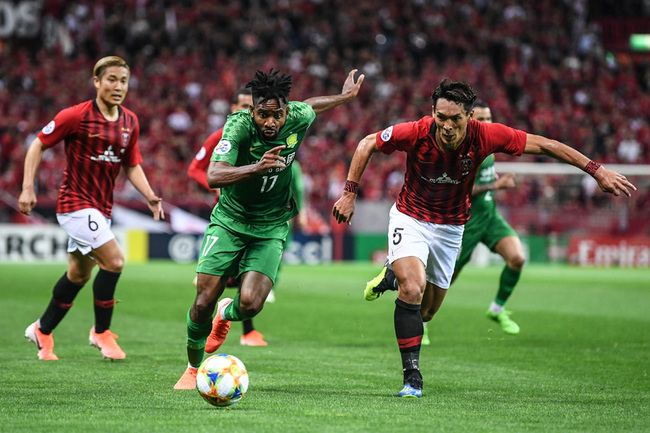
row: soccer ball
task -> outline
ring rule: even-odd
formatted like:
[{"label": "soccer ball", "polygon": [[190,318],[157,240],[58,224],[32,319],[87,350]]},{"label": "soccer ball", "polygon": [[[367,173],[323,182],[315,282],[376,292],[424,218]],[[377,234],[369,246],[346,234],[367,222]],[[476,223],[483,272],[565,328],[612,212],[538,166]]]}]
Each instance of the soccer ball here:
[{"label": "soccer ball", "polygon": [[205,359],[198,370],[197,379],[197,389],[200,395],[210,404],[221,407],[231,405],[241,400],[247,392],[249,382],[246,368],[242,361],[233,355],[221,354],[217,354]]}]

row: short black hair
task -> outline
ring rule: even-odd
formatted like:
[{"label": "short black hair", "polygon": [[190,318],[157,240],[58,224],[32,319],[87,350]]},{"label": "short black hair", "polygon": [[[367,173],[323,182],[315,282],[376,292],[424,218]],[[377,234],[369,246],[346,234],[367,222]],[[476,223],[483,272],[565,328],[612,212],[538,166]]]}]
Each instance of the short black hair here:
[{"label": "short black hair", "polygon": [[474,108],[490,108],[488,104],[485,101],[478,99],[474,102],[473,107]]},{"label": "short black hair", "polygon": [[459,81],[454,81],[447,77],[443,79],[434,91],[432,95],[433,108],[435,109],[438,99],[446,99],[449,101],[462,105],[467,114],[473,109],[477,96],[472,87],[467,83]]},{"label": "short black hair", "polygon": [[288,104],[292,81],[292,76],[284,74],[279,75],[279,70],[270,69],[267,74],[259,70],[256,71],[254,79],[247,83],[245,87],[252,89],[253,102],[256,106],[258,102],[263,103],[271,99],[275,99],[284,104]]},{"label": "short black hair", "polygon": [[243,88],[239,90],[233,95],[232,102],[232,104],[238,104],[239,102],[239,97],[242,95],[252,95],[252,91],[248,88]]}]

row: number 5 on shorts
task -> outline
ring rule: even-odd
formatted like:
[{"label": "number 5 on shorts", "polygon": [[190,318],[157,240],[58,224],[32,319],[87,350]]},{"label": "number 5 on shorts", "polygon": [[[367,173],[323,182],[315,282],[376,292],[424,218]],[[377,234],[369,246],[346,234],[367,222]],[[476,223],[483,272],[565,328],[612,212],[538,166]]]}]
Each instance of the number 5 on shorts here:
[{"label": "number 5 on shorts", "polygon": [[397,227],[399,228],[395,228],[393,234],[393,244],[395,245],[399,244],[402,240],[402,233],[401,233],[404,229],[405,228],[401,228]]},{"label": "number 5 on shorts", "polygon": [[214,245],[218,239],[220,237],[209,235],[207,235],[206,238],[203,250],[201,253],[202,258],[203,257],[207,255],[209,251]]}]

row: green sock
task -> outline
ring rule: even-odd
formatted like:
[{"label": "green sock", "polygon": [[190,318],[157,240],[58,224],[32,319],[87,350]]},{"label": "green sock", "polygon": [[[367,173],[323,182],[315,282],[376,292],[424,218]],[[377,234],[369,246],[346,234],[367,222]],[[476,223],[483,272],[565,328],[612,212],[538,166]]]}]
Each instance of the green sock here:
[{"label": "green sock", "polygon": [[239,306],[240,294],[241,293],[237,293],[233,300],[229,305],[225,307],[223,314],[223,319],[230,321],[241,321],[248,318],[243,315]]},{"label": "green sock", "polygon": [[212,325],[211,321],[209,321],[204,324],[198,324],[193,322],[190,318],[190,312],[188,309],[187,318],[187,343],[188,357],[192,366],[196,367],[200,366],[202,360],[207,338],[211,331]]},{"label": "green sock", "polygon": [[499,289],[494,302],[503,307],[512,293],[521,275],[521,271],[516,271],[510,268],[506,265],[503,270],[500,277]]}]

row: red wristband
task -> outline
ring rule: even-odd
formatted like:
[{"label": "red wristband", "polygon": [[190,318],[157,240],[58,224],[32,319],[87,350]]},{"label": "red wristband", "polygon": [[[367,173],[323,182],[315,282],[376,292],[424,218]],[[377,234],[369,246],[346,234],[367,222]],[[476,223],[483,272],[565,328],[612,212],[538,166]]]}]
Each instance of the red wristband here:
[{"label": "red wristband", "polygon": [[358,190],[359,184],[356,182],[347,179],[344,187],[344,191],[350,192],[356,194],[358,194]]},{"label": "red wristband", "polygon": [[587,173],[593,176],[598,169],[599,167],[600,169],[601,165],[593,161],[589,161],[583,170]]}]

